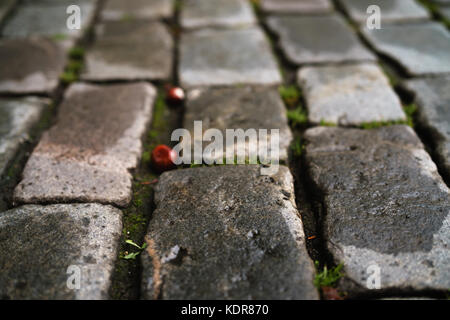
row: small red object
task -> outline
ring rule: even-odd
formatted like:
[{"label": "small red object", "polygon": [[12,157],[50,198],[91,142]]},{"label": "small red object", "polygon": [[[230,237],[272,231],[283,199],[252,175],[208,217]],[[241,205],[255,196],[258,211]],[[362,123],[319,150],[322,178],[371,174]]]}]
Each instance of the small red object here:
[{"label": "small red object", "polygon": [[324,286],[321,288],[325,300],[343,300],[343,297],[341,297],[337,289],[335,288]]},{"label": "small red object", "polygon": [[185,98],[185,94],[183,89],[179,87],[171,87],[168,91],[168,99],[173,102],[177,103],[181,103],[184,99]]},{"label": "small red object", "polygon": [[177,156],[175,151],[174,151],[169,147],[165,145],[157,145],[153,150],[151,154],[151,163],[153,168],[158,172],[162,172],[170,170],[176,167],[174,163]]}]

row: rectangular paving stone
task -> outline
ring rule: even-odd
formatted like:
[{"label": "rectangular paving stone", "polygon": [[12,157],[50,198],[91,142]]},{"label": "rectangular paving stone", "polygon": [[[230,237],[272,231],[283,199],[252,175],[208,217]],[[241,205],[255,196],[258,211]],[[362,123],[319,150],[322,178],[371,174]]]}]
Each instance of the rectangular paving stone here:
[{"label": "rectangular paving stone", "polygon": [[294,64],[300,64],[321,63],[375,60],[375,56],[364,47],[358,39],[355,33],[344,20],[341,16],[335,15],[329,15],[325,16],[274,16],[267,18],[268,25],[280,38],[280,45],[287,58]]},{"label": "rectangular paving stone", "polygon": [[[12,209],[0,214],[0,249],[2,253],[0,257],[0,297],[4,299],[87,300],[107,299],[115,260],[117,256],[118,244],[122,228],[121,211],[113,207],[96,204],[67,204],[46,206],[28,205]],[[79,289],[70,289],[66,283],[77,284],[73,278],[80,274]]]},{"label": "rectangular paving stone", "polygon": [[389,126],[378,129],[368,130],[318,127],[307,130],[305,136],[307,142],[306,155],[309,176],[321,196],[325,208],[323,229],[326,246],[336,262],[343,262],[346,275],[362,287],[367,288],[367,280],[373,273],[373,266],[378,267],[380,271],[381,289],[393,289],[411,292],[411,290],[448,290],[450,284],[450,191],[439,175],[436,167],[411,127],[405,126]]},{"label": "rectangular paving stone", "polygon": [[45,38],[32,37],[28,39],[4,39],[0,40],[0,61],[2,61],[2,67],[0,70],[0,93],[29,94],[37,93],[44,94],[50,94],[57,88],[59,81],[59,76],[63,72],[67,59],[65,46]]},{"label": "rectangular paving stone", "polygon": [[450,177],[450,88],[450,76],[441,77],[411,80],[406,82],[406,87],[414,93],[418,107],[418,122],[431,133],[433,142],[436,146],[436,153],[447,177]]},{"label": "rectangular paving stone", "polygon": [[154,22],[134,20],[130,21],[117,21],[107,22],[96,27],[96,39],[93,45],[87,52],[85,59],[85,69],[80,77],[85,80],[95,81],[126,80],[153,80],[166,79],[170,77],[172,71],[173,49],[173,41],[172,37],[165,26],[159,22]]},{"label": "rectangular paving stone", "polygon": [[433,74],[450,73],[450,35],[447,29],[441,24],[432,22],[427,23],[403,25],[387,25],[379,30],[369,30],[363,27],[362,31],[366,38],[377,51],[388,56],[398,62],[405,70],[409,75],[414,76]]},{"label": "rectangular paving stone", "polygon": [[209,85],[258,84],[281,84],[281,75],[267,39],[263,32],[258,28],[248,28],[236,30],[218,30],[206,29],[194,32],[186,33],[181,36],[179,77],[182,85],[186,87]]},{"label": "rectangular paving stone", "polygon": [[135,168],[142,152],[142,144],[141,139],[151,118],[153,104],[156,94],[155,88],[149,84],[141,83],[102,86],[77,83],[69,87],[59,108],[59,114],[55,125],[43,135],[38,145],[33,152],[25,167],[22,180],[14,191],[14,201],[21,203],[96,202],[126,206],[131,199],[131,175],[128,171]]},{"label": "rectangular paving stone", "polygon": [[0,3],[0,23],[1,23],[11,10],[14,6],[16,2],[16,0],[2,0]]},{"label": "rectangular paving stone", "polygon": [[306,250],[302,223],[297,212],[294,199],[293,179],[287,167],[281,166],[274,176],[261,176],[259,165],[241,166],[227,165],[222,166],[195,168],[165,172],[160,178],[156,188],[155,201],[156,207],[149,225],[146,240],[148,247],[141,255],[143,269],[141,289],[142,299],[318,299],[318,294],[313,285],[314,267]]},{"label": "rectangular paving stone", "polygon": [[173,14],[174,4],[174,0],[134,0],[130,1],[116,0],[107,0],[101,12],[101,20],[105,21],[108,20],[113,20],[140,19],[151,19],[170,18]]},{"label": "rectangular paving stone", "polygon": [[[276,88],[258,87],[253,87],[247,86],[238,88],[212,88],[194,89],[188,92],[185,113],[183,123],[183,127],[189,130],[192,138],[194,138],[194,121],[202,121],[203,132],[210,128],[214,128],[220,130],[224,138],[226,137],[226,129],[255,129],[259,137],[259,129],[266,129],[268,134],[267,140],[268,152],[272,155],[270,135],[271,129],[279,129],[279,157],[281,161],[287,161],[289,148],[292,138],[292,134],[289,128],[284,105]],[[243,144],[239,142],[235,142],[235,148],[244,148],[248,156],[249,148],[248,142]],[[209,159],[223,159],[225,154],[220,153]],[[255,144],[249,145],[258,150],[259,139]],[[203,150],[211,142],[205,142],[203,145]],[[224,140],[224,148],[227,146]],[[203,143],[200,139],[199,143]]]},{"label": "rectangular paving stone", "polygon": [[183,28],[217,27],[230,27],[247,26],[255,24],[256,20],[253,10],[250,4],[247,0],[187,0],[183,2],[181,14],[181,24]]},{"label": "rectangular paving stone", "polygon": [[44,109],[51,101],[47,99],[34,97],[29,97],[25,98],[0,98],[0,176],[2,176],[11,160],[13,159],[22,143],[28,139],[32,128],[37,124]]},{"label": "rectangular paving stone", "polygon": [[403,111],[400,100],[391,87],[387,78],[378,66],[370,63],[336,66],[305,67],[300,69],[297,76],[299,85],[303,90],[308,110],[309,121],[314,124],[318,124],[323,121],[345,126],[350,125],[356,126],[364,123],[406,120],[406,116]]},{"label": "rectangular paving stone", "polygon": [[320,14],[332,12],[333,8],[332,3],[328,0],[261,0],[260,3],[262,10],[267,12],[274,13],[281,13]]},{"label": "rectangular paving stone", "polygon": [[[45,36],[58,38],[77,38],[81,36],[85,30],[89,27],[93,20],[97,1],[93,0],[49,0],[45,1],[25,1],[19,5],[8,20],[2,31],[3,37],[28,37],[33,35],[38,36]],[[65,12],[70,5],[76,5],[80,7],[81,17],[81,29],[69,29],[67,26],[67,19],[71,16]]]},{"label": "rectangular paving stone", "polygon": [[365,24],[368,18],[371,14],[367,13],[368,6],[375,5],[380,6],[381,12],[381,23],[398,22],[404,22],[421,20],[425,20],[430,18],[428,11],[422,6],[414,0],[339,0],[353,21]]}]

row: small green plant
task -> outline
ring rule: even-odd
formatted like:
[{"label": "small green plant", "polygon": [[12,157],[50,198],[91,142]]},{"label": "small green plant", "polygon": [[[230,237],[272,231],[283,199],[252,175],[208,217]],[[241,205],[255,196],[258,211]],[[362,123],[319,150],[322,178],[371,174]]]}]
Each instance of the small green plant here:
[{"label": "small green plant", "polygon": [[77,74],[69,70],[65,70],[60,76],[61,81],[65,84],[69,84],[76,81],[78,78]]},{"label": "small green plant", "polygon": [[83,59],[84,55],[85,52],[83,48],[79,47],[73,47],[69,52],[69,57],[70,59],[79,60]]},{"label": "small green plant", "polygon": [[412,127],[414,126],[414,118],[417,111],[417,105],[413,104],[410,104],[403,107],[404,111],[407,117],[407,124]]},{"label": "small green plant", "polygon": [[301,93],[299,89],[295,86],[293,85],[291,86],[280,86],[279,88],[279,92],[281,97],[286,105],[290,108],[294,108],[299,102],[301,97]]},{"label": "small green plant", "polygon": [[333,127],[337,126],[337,124],[336,123],[328,122],[323,119],[320,122],[320,126]]},{"label": "small green plant", "polygon": [[139,251],[127,254],[122,258],[128,260],[133,260],[147,247],[147,243],[145,243],[141,246],[138,245],[131,240],[129,239],[125,241],[126,243],[131,245],[139,249]]},{"label": "small green plant", "polygon": [[341,271],[343,267],[343,264],[340,264],[334,268],[328,269],[326,265],[324,266],[323,270],[319,271],[319,261],[315,261],[315,265],[317,270],[317,273],[314,280],[314,284],[317,288],[326,287],[335,287],[338,281],[343,275]]},{"label": "small green plant", "polygon": [[292,110],[287,111],[287,117],[289,121],[290,121],[292,126],[297,127],[304,125],[308,123],[308,118],[307,111],[300,107],[299,108]]},{"label": "small green plant", "polygon": [[305,145],[303,141],[299,138],[297,138],[293,143],[291,146],[291,148],[293,152],[294,156],[299,157],[302,155],[305,148]]}]

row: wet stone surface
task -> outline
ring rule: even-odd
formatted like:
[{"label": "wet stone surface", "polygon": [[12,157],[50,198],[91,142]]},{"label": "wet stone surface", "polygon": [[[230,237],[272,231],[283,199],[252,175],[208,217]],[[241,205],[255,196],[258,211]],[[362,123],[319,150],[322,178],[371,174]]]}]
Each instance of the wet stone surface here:
[{"label": "wet stone surface", "polygon": [[334,9],[330,1],[331,0],[304,0],[300,1],[296,0],[260,0],[262,10],[267,12],[278,13],[290,13],[319,14],[328,13]]},{"label": "wet stone surface", "polygon": [[[2,253],[0,257],[0,298],[5,299],[84,299],[90,300],[101,299],[107,299],[115,260],[117,256],[117,247],[122,227],[121,214],[120,210],[112,207],[95,204],[71,204],[43,206],[29,205],[16,208],[0,213],[0,249]],[[70,276],[80,274],[80,288],[76,290],[68,288],[67,283]]]},{"label": "wet stone surface", "polygon": [[101,18],[103,21],[110,20],[115,20],[115,21],[131,19],[151,19],[168,18],[172,16],[173,12],[173,0],[134,0],[130,1],[116,0],[107,0],[101,12]]},{"label": "wet stone surface", "polygon": [[181,16],[181,24],[183,28],[217,27],[230,27],[247,26],[257,23],[252,8],[247,0],[185,0],[183,4]]},{"label": "wet stone surface", "polygon": [[147,251],[142,254],[143,271],[142,284],[142,298],[149,299],[318,299],[318,294],[313,285],[314,267],[305,248],[303,227],[295,208],[293,182],[288,167],[282,167],[274,176],[260,176],[260,166],[226,166],[195,168],[166,172],[160,177],[155,196],[156,208],[151,219],[146,240],[149,245]]},{"label": "wet stone surface", "polygon": [[412,80],[406,82],[406,87],[415,94],[418,107],[418,122],[430,132],[434,143],[436,146],[436,153],[447,177],[450,177],[450,89],[450,76],[433,78]]},{"label": "wet stone surface", "polygon": [[148,84],[140,83],[119,85],[99,86],[79,83],[69,87],[59,108],[59,115],[54,126],[43,134],[40,142],[33,152],[23,172],[23,179],[14,191],[14,201],[22,203],[77,202],[98,202],[126,206],[131,199],[131,175],[128,170],[135,168],[142,152],[142,144],[141,139],[151,118],[153,104],[156,94],[154,87]]},{"label": "wet stone surface", "polygon": [[277,16],[269,17],[267,21],[269,28],[273,30],[280,38],[280,45],[287,58],[293,63],[298,64],[358,61],[375,60],[375,56],[364,47],[358,39],[355,33],[344,20],[341,16],[335,15],[327,16]]},{"label": "wet stone surface", "polygon": [[401,25],[386,25],[380,30],[374,30],[362,29],[363,33],[369,42],[374,46],[376,50],[388,56],[393,59],[401,65],[410,76],[417,76],[431,74],[435,74],[450,73],[450,35],[447,29],[441,24],[433,22],[428,23]]},{"label": "wet stone surface", "polygon": [[4,174],[8,164],[14,157],[22,143],[30,138],[29,133],[39,120],[42,113],[46,105],[47,105],[51,102],[47,99],[32,97],[26,98],[0,98],[0,177]]},{"label": "wet stone surface", "polygon": [[187,87],[211,85],[256,84],[279,84],[281,80],[281,75],[267,39],[259,28],[248,28],[237,30],[217,30],[207,29],[183,34],[181,38],[179,75],[182,86]]},{"label": "wet stone surface", "polygon": [[[289,128],[283,103],[276,88],[256,87],[251,87],[250,86],[237,88],[194,89],[188,92],[188,96],[183,124],[183,127],[189,130],[193,139],[194,137],[194,121],[202,121],[203,132],[210,128],[215,128],[221,131],[224,138],[223,141],[224,150],[226,146],[225,138],[226,136],[226,129],[255,129],[260,139],[259,129],[266,129],[269,136],[272,129],[279,129],[279,156],[281,161],[286,161],[288,157],[288,149],[292,139],[292,134]],[[245,148],[248,155],[248,147],[245,142],[237,143],[234,145],[238,148]],[[221,153],[212,158],[214,159],[222,159],[226,155]],[[270,135],[267,139],[267,145],[270,151],[271,142]],[[258,145],[258,140],[252,145],[257,151]],[[204,149],[211,142],[204,142]]]},{"label": "wet stone surface", "polygon": [[[92,0],[53,0],[51,1],[26,1],[19,6],[14,12],[12,17],[8,18],[7,22],[2,31],[2,35],[6,37],[27,37],[32,35],[54,37],[59,39],[74,38],[80,37],[82,34],[92,22],[96,5],[96,1]],[[70,29],[66,26],[69,15],[65,12],[70,5],[76,5],[80,7],[81,15],[81,29]]]},{"label": "wet stone surface", "polygon": [[50,94],[57,88],[60,74],[62,73],[67,59],[64,47],[47,39],[34,37],[29,39],[4,39],[0,40],[0,61],[2,61],[2,67],[0,70],[0,93],[12,93],[16,94],[31,93],[45,93]]},{"label": "wet stone surface", "polygon": [[118,80],[143,80],[147,79],[152,80],[169,78],[171,73],[173,56],[173,41],[171,36],[167,29],[162,23],[135,20],[131,21],[121,21],[107,22],[96,27],[96,39],[93,45],[88,51],[86,55],[85,62],[86,67],[82,75],[82,79],[95,81]]},{"label": "wet stone surface", "polygon": [[301,68],[298,73],[298,82],[304,93],[308,111],[309,121],[314,124],[318,124],[322,121],[342,125],[360,125],[364,123],[406,120],[400,100],[390,86],[388,80],[376,64],[356,64],[354,65],[311,67]]},{"label": "wet stone surface", "polygon": [[365,23],[370,15],[371,14],[367,14],[367,8],[372,5],[376,5],[380,7],[381,11],[381,23],[398,22],[405,22],[421,20],[425,20],[430,18],[428,11],[415,0],[339,0],[349,14],[352,20],[359,23]]},{"label": "wet stone surface", "polygon": [[411,128],[406,126],[391,126],[373,130],[367,130],[317,127],[306,131],[306,160],[310,177],[323,198],[323,205],[326,210],[323,230],[327,248],[336,261],[344,263],[344,269],[349,278],[366,288],[368,276],[374,271],[369,271],[369,266],[376,265],[381,269],[381,289],[393,288],[400,290],[424,290],[428,289],[447,290],[450,286],[450,203],[449,190],[438,173],[436,166],[424,149],[419,139]]}]

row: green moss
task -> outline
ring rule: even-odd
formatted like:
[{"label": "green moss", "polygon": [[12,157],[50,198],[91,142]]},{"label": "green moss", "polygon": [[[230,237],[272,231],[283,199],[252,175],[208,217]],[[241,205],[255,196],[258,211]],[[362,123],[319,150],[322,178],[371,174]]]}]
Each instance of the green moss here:
[{"label": "green moss", "polygon": [[73,47],[69,52],[69,58],[75,60],[81,60],[84,58],[84,54],[85,54],[84,48],[80,47]]},{"label": "green moss", "polygon": [[132,21],[136,18],[133,15],[126,13],[122,15],[121,20],[123,22],[127,22]]},{"label": "green moss", "polygon": [[299,137],[297,137],[291,145],[291,149],[295,157],[301,157],[304,151],[305,147],[305,142]]},{"label": "green moss", "polygon": [[69,71],[64,71],[60,76],[60,80],[65,84],[69,84],[78,80],[78,76],[75,72]]},{"label": "green moss", "polygon": [[315,264],[317,271],[317,273],[314,280],[314,284],[317,288],[326,287],[334,287],[336,286],[338,281],[343,275],[341,271],[343,267],[343,264],[340,264],[334,268],[328,269],[326,265],[325,265],[321,271],[319,268],[319,262],[315,260]]},{"label": "green moss", "polygon": [[332,127],[336,127],[337,125],[336,123],[328,122],[322,119],[323,120],[321,120],[319,125],[321,126]]},{"label": "green moss", "polygon": [[297,106],[299,104],[301,96],[301,92],[296,86],[292,85],[290,86],[281,86],[279,87],[279,91],[280,95],[284,102],[289,108],[293,108]]},{"label": "green moss", "polygon": [[287,117],[293,127],[299,127],[304,125],[308,123],[308,116],[306,110],[300,107],[296,109],[287,111]]},{"label": "green moss", "polygon": [[410,105],[405,105],[403,108],[405,113],[407,117],[407,122],[406,124],[412,127],[414,127],[414,119],[417,112],[417,105],[415,104],[408,104]]}]

